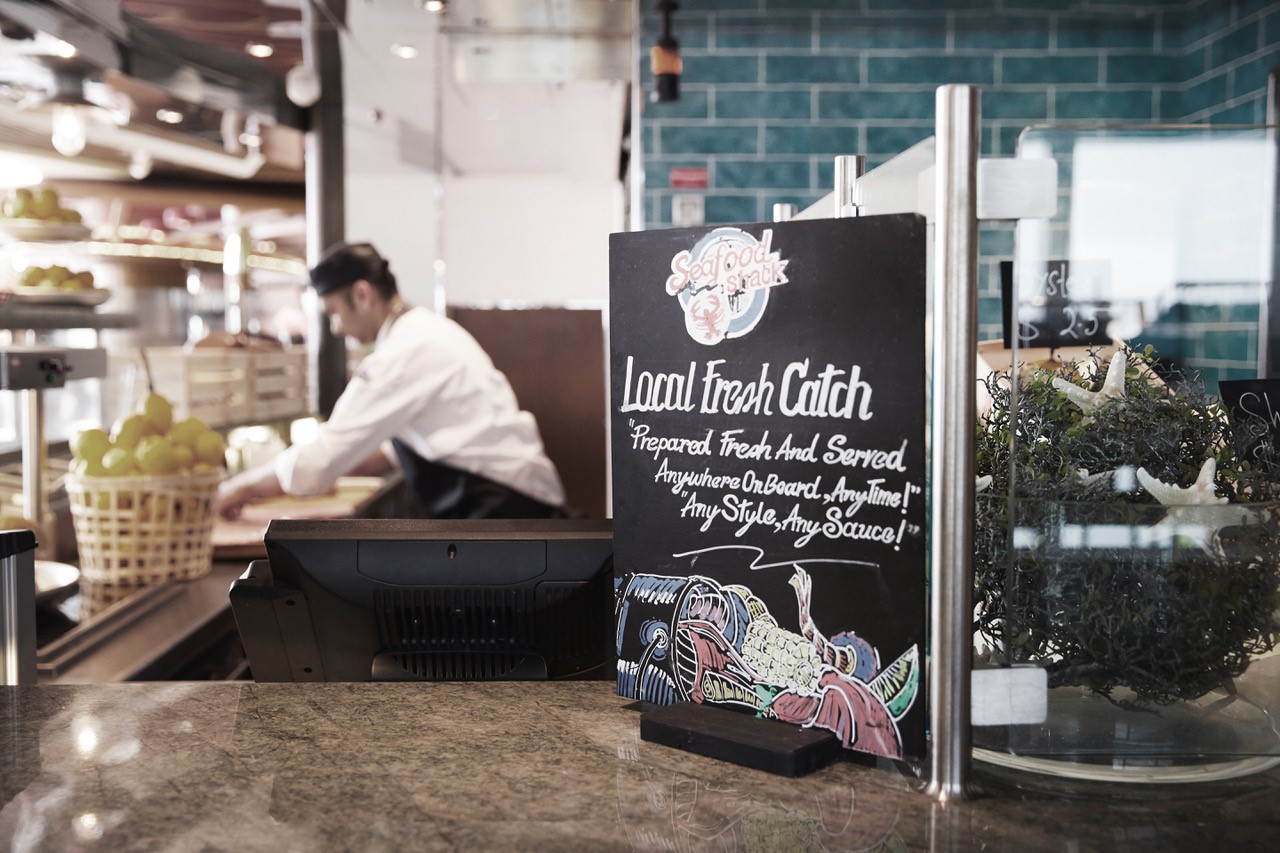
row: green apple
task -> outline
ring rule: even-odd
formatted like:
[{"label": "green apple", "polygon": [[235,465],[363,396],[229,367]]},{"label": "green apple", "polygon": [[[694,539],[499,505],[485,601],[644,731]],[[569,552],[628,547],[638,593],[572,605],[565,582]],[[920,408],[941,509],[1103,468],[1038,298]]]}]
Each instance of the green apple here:
[{"label": "green apple", "polygon": [[143,414],[132,414],[117,421],[113,427],[110,436],[114,447],[123,449],[131,453],[143,437],[151,433],[151,424]]},{"label": "green apple", "polygon": [[196,457],[199,461],[214,467],[222,467],[226,465],[225,458],[226,448],[222,437],[215,431],[207,430],[198,437],[195,449]]},{"label": "green apple", "polygon": [[121,447],[115,447],[105,453],[102,459],[102,465],[107,476],[128,476],[136,472],[132,450]]},{"label": "green apple", "polygon": [[13,192],[6,201],[5,210],[5,215],[11,218],[28,218],[31,214],[32,197],[30,191],[25,188],[19,188]]},{"label": "green apple", "polygon": [[162,435],[168,432],[173,425],[173,413],[172,404],[164,397],[152,390],[143,401],[142,412],[156,433]]},{"label": "green apple", "polygon": [[173,451],[177,467],[182,470],[190,470],[195,463],[195,451],[191,447],[180,444],[173,444]]},{"label": "green apple", "polygon": [[202,421],[194,416],[175,423],[169,432],[168,436],[175,445],[185,446],[194,450],[199,436],[210,429]]},{"label": "green apple", "polygon": [[71,464],[70,471],[77,476],[86,477],[99,477],[106,476],[106,469],[101,460],[93,460],[85,458],[75,458]]},{"label": "green apple", "polygon": [[34,194],[31,211],[35,218],[44,219],[57,213],[60,206],[58,196],[55,190],[50,187],[42,187]]},{"label": "green apple", "polygon": [[110,435],[105,430],[98,428],[80,430],[72,439],[72,447],[73,453],[77,458],[100,463],[105,454],[111,447]]},{"label": "green apple", "polygon": [[134,461],[140,471],[145,474],[154,475],[169,475],[177,472],[179,465],[175,455],[173,446],[168,439],[161,436],[147,436],[140,441],[134,452]]}]

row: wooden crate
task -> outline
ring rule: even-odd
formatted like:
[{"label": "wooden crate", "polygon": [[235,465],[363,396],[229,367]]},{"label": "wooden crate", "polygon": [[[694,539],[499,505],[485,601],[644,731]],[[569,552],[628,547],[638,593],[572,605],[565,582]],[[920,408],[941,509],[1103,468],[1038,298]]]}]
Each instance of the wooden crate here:
[{"label": "wooden crate", "polygon": [[250,352],[249,389],[248,396],[252,421],[264,422],[305,416],[308,412],[308,359],[305,347],[291,347],[277,351],[254,351]]},{"label": "wooden crate", "polygon": [[[175,346],[147,347],[155,389],[173,404],[175,421],[194,416],[216,429],[302,417],[308,415],[308,357],[304,347],[292,347],[281,350],[256,350],[233,348],[209,348],[189,350]],[[147,392],[140,373],[132,388],[132,407],[139,405]],[[140,360],[134,351],[123,358],[141,370]],[[113,375],[123,375],[122,368],[113,368]]]},{"label": "wooden crate", "polygon": [[252,416],[249,411],[250,389],[250,354],[245,350],[211,348],[186,351],[181,347],[148,347],[147,352],[156,391],[173,403],[175,420],[196,416],[210,427],[217,428],[243,423]]}]

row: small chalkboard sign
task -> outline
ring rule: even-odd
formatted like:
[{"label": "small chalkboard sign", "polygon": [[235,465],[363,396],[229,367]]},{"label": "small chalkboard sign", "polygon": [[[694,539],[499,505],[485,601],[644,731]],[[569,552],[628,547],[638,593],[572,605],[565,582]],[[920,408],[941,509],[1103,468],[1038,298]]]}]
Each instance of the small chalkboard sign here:
[{"label": "small chalkboard sign", "polygon": [[1018,347],[1059,348],[1110,344],[1112,340],[1107,328],[1111,317],[1111,301],[1104,298],[1109,278],[1106,264],[1097,262],[1073,262],[1062,260],[1051,260],[1025,278],[1016,290],[1013,261],[1000,262],[1003,338],[1005,348],[1013,348],[1013,317],[1016,306]]},{"label": "small chalkboard sign", "polygon": [[1236,434],[1246,439],[1240,450],[1247,458],[1254,459],[1261,458],[1264,452],[1273,453],[1280,449],[1280,379],[1255,379],[1251,380],[1223,380],[1218,383],[1220,393],[1231,414],[1232,422],[1243,429],[1237,429]]},{"label": "small chalkboard sign", "polygon": [[619,695],[660,705],[682,702],[706,703],[830,732],[847,748],[895,758],[920,759],[924,752],[925,481],[925,221],[914,214],[613,234],[610,243],[611,419]]}]

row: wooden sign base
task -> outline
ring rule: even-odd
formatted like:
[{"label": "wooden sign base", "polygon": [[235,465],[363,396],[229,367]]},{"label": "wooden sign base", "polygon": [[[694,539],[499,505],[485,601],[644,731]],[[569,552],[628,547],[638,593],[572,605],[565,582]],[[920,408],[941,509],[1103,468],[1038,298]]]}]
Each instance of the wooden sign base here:
[{"label": "wooden sign base", "polygon": [[759,718],[719,707],[682,702],[641,713],[640,739],[740,765],[790,777],[802,776],[840,760],[843,752],[839,740],[827,730],[801,728],[775,720]]}]

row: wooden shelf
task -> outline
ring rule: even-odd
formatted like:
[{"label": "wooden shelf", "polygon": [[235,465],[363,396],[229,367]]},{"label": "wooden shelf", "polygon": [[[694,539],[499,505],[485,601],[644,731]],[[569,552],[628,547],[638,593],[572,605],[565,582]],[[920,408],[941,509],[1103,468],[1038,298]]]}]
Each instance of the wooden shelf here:
[{"label": "wooden shelf", "polygon": [[89,306],[38,304],[25,304],[10,302],[0,306],[0,329],[13,330],[33,330],[42,331],[68,329],[111,329],[132,328],[138,326],[138,317],[135,313],[99,311]]}]

